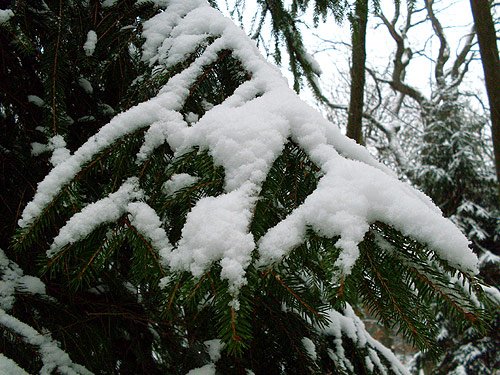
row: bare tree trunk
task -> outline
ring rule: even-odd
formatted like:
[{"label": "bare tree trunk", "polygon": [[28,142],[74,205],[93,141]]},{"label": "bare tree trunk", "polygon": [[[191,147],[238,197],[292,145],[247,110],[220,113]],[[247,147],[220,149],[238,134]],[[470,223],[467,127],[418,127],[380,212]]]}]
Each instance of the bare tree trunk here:
[{"label": "bare tree trunk", "polygon": [[491,11],[490,0],[470,0],[471,7],[480,49],[482,63],[484,72],[486,88],[490,107],[490,113],[492,124],[492,134],[495,158],[496,173],[499,184],[499,195],[500,193],[500,72],[499,53],[496,41],[496,33]]},{"label": "bare tree trunk", "polygon": [[351,79],[351,89],[348,116],[347,131],[346,135],[355,140],[358,144],[363,144],[362,135],[362,121],[364,101],[365,70],[366,54],[366,31],[368,15],[368,0],[357,0],[354,13],[351,18],[352,30],[352,56]]}]

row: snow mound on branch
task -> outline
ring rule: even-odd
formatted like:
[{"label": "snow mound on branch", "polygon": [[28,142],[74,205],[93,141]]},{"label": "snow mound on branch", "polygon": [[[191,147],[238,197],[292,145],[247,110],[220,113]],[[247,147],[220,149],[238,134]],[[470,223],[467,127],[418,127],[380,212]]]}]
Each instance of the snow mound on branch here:
[{"label": "snow mound on branch", "polygon": [[87,79],[83,77],[81,77],[78,79],[78,83],[81,88],[88,94],[92,94],[94,90],[92,85],[90,81]]},{"label": "snow mound on branch", "polygon": [[107,8],[107,7],[111,7],[118,1],[116,0],[104,0],[102,3],[102,7]]},{"label": "snow mound on branch", "polygon": [[86,41],[83,46],[86,56],[92,56],[95,50],[96,45],[97,41],[97,35],[95,31],[94,30],[90,30],[87,35],[87,37]]},{"label": "snow mound on branch", "polygon": [[216,375],[216,369],[214,364],[212,363],[211,363],[202,367],[194,369],[189,371],[186,375]]},{"label": "snow mound on branch", "polygon": [[[21,227],[29,226],[61,190],[94,156],[117,140],[141,128],[146,128],[144,143],[135,161],[142,164],[162,142],[168,142],[176,157],[197,147],[208,151],[216,164],[223,167],[225,172],[225,195],[200,199],[189,213],[178,246],[165,254],[168,265],[176,270],[186,270],[199,277],[216,261],[222,266],[221,277],[227,280],[234,295],[245,282],[245,270],[251,262],[253,252],[258,251],[260,266],[267,267],[280,260],[305,240],[306,229],[310,228],[327,237],[340,237],[336,245],[342,250],[336,266],[345,274],[349,274],[358,257],[358,244],[374,222],[381,221],[431,247],[441,259],[466,272],[477,272],[477,258],[468,247],[468,241],[452,223],[446,219],[428,197],[396,179],[395,174],[372,158],[367,150],[341,134],[338,129],[300,99],[288,86],[278,69],[264,60],[254,43],[232,22],[202,0],[172,0],[156,2],[168,8],[144,23],[143,59],[152,65],[160,64],[167,68],[198,50],[200,41],[213,39],[187,68],[170,79],[157,96],[117,116],[70,157],[56,166],[39,185],[35,196],[25,209],[19,223]],[[254,208],[264,181],[272,165],[289,139],[293,140],[321,170],[322,176],[317,189],[299,207],[262,237],[257,246],[249,229]],[[228,51],[240,62],[251,78],[236,89],[232,95],[220,104],[211,108],[196,122],[189,125],[182,116],[181,111],[192,87],[203,73],[205,67],[218,61],[221,51]],[[63,230],[74,233],[72,218]],[[126,203],[147,198],[130,197]],[[84,208],[80,216],[81,220],[89,215]]]},{"label": "snow mound on branch", "polygon": [[15,375],[29,375],[29,374],[17,365],[14,361],[0,353],[0,373],[4,374]]},{"label": "snow mound on branch", "polygon": [[41,334],[32,327],[22,322],[16,318],[8,314],[2,309],[0,309],[0,325],[19,336],[27,343],[36,347],[40,354],[43,365],[39,374],[51,374],[55,370],[62,374],[75,375],[79,374],[84,375],[91,375],[92,373],[82,366],[72,362],[68,354],[59,348],[58,343],[54,341],[48,336]]},{"label": "snow mound on branch", "polygon": [[60,252],[64,246],[74,243],[85,237],[101,224],[114,221],[120,218],[127,210],[127,206],[130,201],[138,199],[142,197],[143,193],[138,187],[138,178],[130,178],[114,193],[110,194],[109,196],[87,206],[80,212],[74,215],[61,229],[47,252],[47,257],[51,258]]},{"label": "snow mound on branch", "polygon": [[14,16],[14,14],[12,10],[8,9],[5,10],[1,9],[0,12],[0,25],[4,23],[8,22],[8,20]]},{"label": "snow mound on branch", "polygon": [[198,178],[190,175],[186,173],[179,174],[175,174],[165,183],[163,187],[163,191],[166,195],[170,195],[174,194],[178,191],[195,183],[198,181]]},{"label": "snow mound on branch", "polygon": [[316,346],[312,340],[306,337],[303,337],[301,341],[303,345],[305,350],[308,355],[312,360],[316,360],[317,358]]},{"label": "snow mound on branch", "polygon": [[182,237],[176,249],[172,251],[169,259],[171,267],[175,270],[184,270],[189,271],[196,277],[200,277],[213,262],[220,260],[222,268],[221,277],[229,281],[230,289],[235,294],[246,281],[244,277],[246,267],[250,264],[252,252],[255,246],[252,234],[248,233],[248,229],[252,215],[251,209],[256,199],[253,193],[251,184],[247,184],[244,189],[238,190],[215,197],[208,197],[200,199],[192,210],[188,213],[186,223],[182,231]]},{"label": "snow mound on branch", "polygon": [[42,108],[45,106],[45,102],[39,96],[35,95],[28,95],[27,98],[29,102],[41,108]]},{"label": "snow mound on branch", "polygon": [[150,241],[154,249],[158,251],[161,260],[164,265],[168,267],[167,259],[171,251],[172,247],[168,239],[165,231],[161,226],[161,222],[156,212],[150,206],[143,202],[132,202],[127,205],[127,210],[130,214],[130,220],[132,225],[143,235]]}]

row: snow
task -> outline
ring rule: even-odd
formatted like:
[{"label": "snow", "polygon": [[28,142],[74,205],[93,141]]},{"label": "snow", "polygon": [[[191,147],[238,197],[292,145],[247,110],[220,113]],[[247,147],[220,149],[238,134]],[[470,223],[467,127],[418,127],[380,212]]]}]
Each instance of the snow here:
[{"label": "snow", "polygon": [[[58,347],[58,343],[52,340],[49,336],[43,335],[30,326],[22,322],[7,313],[13,307],[15,300],[14,293],[27,293],[35,295],[40,295],[46,298],[51,298],[46,295],[44,283],[38,278],[24,274],[20,267],[15,263],[7,258],[4,252],[0,248],[0,327],[5,330],[8,330],[19,337],[28,344],[35,346],[40,354],[43,366],[39,374],[46,375],[50,375],[56,368],[60,374],[77,375],[87,375],[92,374],[82,366],[73,363],[67,354]],[[0,373],[4,374],[27,374],[18,365],[11,360],[0,353]]]},{"label": "snow", "polygon": [[307,62],[311,67],[314,73],[318,76],[322,75],[322,70],[320,66],[320,65],[313,56],[308,53],[304,51],[300,54],[302,54],[302,56]]},{"label": "snow", "polygon": [[116,4],[117,0],[104,0],[101,5],[103,6],[101,7],[107,8],[105,7],[110,7]]},{"label": "snow", "polygon": [[[253,42],[239,28],[202,0],[155,1],[158,6],[168,6],[168,11],[159,13],[143,24],[143,60],[167,68],[195,51],[199,43],[211,35],[216,37],[188,68],[171,78],[155,97],[115,117],[71,156],[56,166],[39,185],[33,199],[26,207],[19,222],[21,228],[30,225],[44,210],[63,188],[94,156],[117,140],[139,129],[146,128],[144,142],[136,158],[136,163],[143,164],[157,147],[167,142],[177,158],[196,147],[209,152],[216,165],[223,167],[225,173],[224,194],[200,199],[188,213],[181,239],[172,251],[164,251],[165,261],[174,271],[188,271],[198,278],[216,262],[222,266],[221,277],[227,280],[232,294],[236,298],[239,290],[246,282],[245,273],[255,249],[259,267],[269,267],[288,255],[305,240],[307,227],[328,238],[339,237],[336,245],[342,250],[336,264],[341,273],[348,275],[358,258],[358,247],[372,223],[381,221],[427,245],[443,260],[465,272],[477,272],[477,258],[468,247],[468,242],[459,229],[446,219],[428,197],[395,178],[395,174],[372,158],[367,150],[341,134],[339,129],[298,98],[277,69],[266,62]],[[290,138],[299,145],[322,171],[318,187],[298,208],[264,235],[257,244],[249,230],[254,208],[264,181],[271,167]],[[251,77],[220,105],[206,105],[206,113],[195,122],[191,115],[184,118],[181,112],[190,89],[208,64],[215,62],[221,50],[231,50]],[[63,245],[79,240],[102,223],[114,220],[126,212],[129,203],[142,199],[136,188],[130,189],[116,203],[110,196],[92,204],[73,216],[61,230],[47,254],[52,257]],[[158,234],[161,223],[148,213],[147,218],[155,222],[151,227]],[[154,247],[166,248],[162,234],[150,240],[163,243]]]},{"label": "snow", "polygon": [[328,310],[327,315],[329,322],[326,326],[317,329],[324,335],[336,337],[334,340],[336,352],[332,350],[330,356],[333,356],[335,361],[348,367],[353,371],[352,365],[346,356],[342,344],[342,334],[351,339],[359,348],[368,348],[369,359],[372,365],[376,367],[379,372],[383,374],[387,374],[387,367],[382,362],[379,355],[382,355],[384,359],[388,364],[392,373],[404,375],[409,375],[410,373],[391,351],[376,340],[366,331],[364,324],[361,320],[354,312],[351,306],[347,304],[343,312],[343,314],[334,310]]},{"label": "snow", "polygon": [[1,374],[12,375],[28,375],[28,373],[18,366],[14,361],[0,353],[0,372]]},{"label": "snow", "polygon": [[117,191],[98,201],[88,205],[70,219],[60,230],[58,234],[54,239],[52,244],[47,252],[47,257],[51,258],[60,252],[64,246],[74,243],[82,239],[89,234],[96,228],[105,223],[112,222],[120,218],[127,211],[128,203],[142,197],[143,193],[138,187],[138,179],[134,177],[125,181]]},{"label": "snow", "polygon": [[199,179],[186,173],[182,173],[180,174],[175,174],[167,181],[165,183],[163,187],[163,192],[167,195],[171,195],[182,189],[183,189],[197,182]]},{"label": "snow", "polygon": [[[151,65],[157,62],[159,56],[157,54],[158,48],[163,44],[170,43],[165,39],[170,33],[175,25],[187,14],[199,6],[208,5],[201,1],[169,1],[169,12],[164,12],[143,23],[143,37],[147,40],[143,46],[143,60],[148,61]],[[166,5],[156,1],[154,2],[160,6]]]},{"label": "snow", "polygon": [[160,115],[160,119],[152,124],[146,132],[144,142],[137,155],[137,163],[140,164],[147,160],[151,153],[165,142],[167,138],[169,128],[173,126],[176,127],[183,126],[185,123],[181,114],[175,111],[163,111]]},{"label": "snow", "polygon": [[368,348],[369,358],[372,364],[378,368],[383,375],[387,375],[387,372],[383,365],[381,360],[376,351],[370,348],[369,350]]},{"label": "snow", "polygon": [[115,110],[109,105],[104,103],[99,103],[98,106],[99,110],[104,114],[110,116],[115,114]]},{"label": "snow", "polygon": [[8,22],[8,20],[14,16],[14,13],[9,9],[5,9],[7,10],[0,9],[0,25],[4,23]]},{"label": "snow", "polygon": [[452,373],[449,374],[451,375],[466,375],[468,374],[464,366],[462,365],[461,365],[454,369]]},{"label": "snow", "polygon": [[438,342],[444,340],[449,337],[449,333],[446,327],[442,326],[439,333],[438,334],[436,338],[436,339]]},{"label": "snow", "polygon": [[194,125],[187,129],[185,135],[190,138],[192,142],[204,149],[208,149],[216,164],[223,166],[226,174],[225,191],[232,191],[241,188],[247,181],[258,185],[262,184],[273,162],[283,149],[289,129],[287,122],[284,117],[275,114],[270,111],[262,111],[262,107],[274,105],[272,98],[265,95],[237,108],[218,106],[209,112]]},{"label": "snow", "polygon": [[161,222],[160,219],[152,207],[143,202],[132,202],[127,205],[127,210],[130,214],[130,221],[133,226],[150,241],[155,250],[157,250],[164,265],[168,265],[167,260],[172,248],[165,231],[161,226]]},{"label": "snow", "polygon": [[483,253],[481,255],[479,259],[479,261],[481,265],[485,265],[489,263],[498,264],[500,264],[500,256],[498,256],[491,252],[487,250],[483,249]]},{"label": "snow", "polygon": [[95,31],[91,30],[87,33],[87,37],[86,41],[83,46],[86,56],[92,56],[95,50],[96,45],[97,41],[97,35]]},{"label": "snow", "polygon": [[17,264],[8,259],[5,253],[0,248],[0,308],[8,312],[13,307],[15,300],[14,293],[25,293],[45,295],[45,286],[41,280],[35,277],[23,274],[23,272]]},{"label": "snow", "polygon": [[189,124],[191,124],[195,123],[199,120],[199,116],[197,114],[190,112],[186,114],[185,119]]},{"label": "snow", "polygon": [[302,342],[302,344],[307,353],[312,360],[316,360],[317,359],[317,355],[316,348],[314,342],[310,339],[306,337],[303,337]]},{"label": "snow", "polygon": [[94,121],[96,120],[94,116],[90,115],[86,115],[88,116],[83,116],[77,119],[77,122],[89,122]]},{"label": "snow", "polygon": [[33,156],[37,156],[47,151],[49,151],[48,145],[39,143],[38,142],[35,142],[31,143],[31,155]]},{"label": "snow", "polygon": [[214,340],[209,340],[204,342],[204,344],[207,348],[208,353],[212,362],[216,362],[220,359],[221,355],[221,350],[223,349],[224,345],[221,340],[217,339],[212,339]]},{"label": "snow", "polygon": [[44,100],[39,97],[40,96],[32,95],[28,95],[27,98],[29,102],[41,108],[45,106],[45,104]]},{"label": "snow", "polygon": [[93,92],[93,88],[91,83],[90,82],[90,81],[83,77],[81,77],[78,79],[78,83],[81,88],[88,94],[92,94]]},{"label": "snow", "polygon": [[500,292],[497,287],[493,286],[481,285],[481,287],[485,293],[489,296],[489,298],[499,305],[500,305]]},{"label": "snow", "polygon": [[413,194],[405,189],[404,183],[389,178],[380,171],[355,161],[336,157],[334,164],[330,161],[324,167],[326,174],[320,181],[316,190],[306,199],[304,203],[283,221],[273,228],[260,240],[259,247],[262,265],[269,264],[287,254],[294,248],[302,243],[307,227],[311,227],[322,236],[329,237],[341,236],[335,245],[343,250],[336,264],[345,274],[349,273],[359,254],[357,246],[369,228],[369,224],[377,219],[391,225],[405,234],[427,244],[452,265],[465,268],[469,272],[477,270],[477,258],[469,251],[457,251],[457,249],[468,250],[468,240],[462,235],[458,235],[458,229],[448,220],[439,215],[435,215],[433,211],[418,201]]},{"label": "snow", "polygon": [[17,287],[20,291],[32,293],[30,294],[39,294],[44,295],[46,294],[45,285],[39,278],[33,276],[27,275],[22,276],[18,281],[18,287]]},{"label": "snow", "polygon": [[67,160],[53,168],[41,183],[38,184],[37,192],[34,198],[26,207],[23,212],[22,218],[18,221],[19,227],[26,227],[41,213],[44,208],[76,174],[80,171],[84,164],[91,160],[93,156],[112,144],[116,140],[136,130],[149,125],[157,119],[157,113],[163,109],[158,104],[153,101],[149,101],[144,103],[114,117],[109,124],[101,129],[98,134],[94,135]]},{"label": "snow", "polygon": [[251,261],[251,253],[255,246],[252,234],[248,233],[248,229],[252,215],[251,209],[255,202],[255,198],[252,194],[252,184],[246,184],[247,189],[238,190],[215,197],[207,197],[200,199],[187,216],[186,223],[182,230],[182,237],[179,242],[177,248],[172,251],[170,258],[170,267],[176,271],[189,271],[196,277],[201,277],[214,261],[221,260],[221,278],[229,281],[229,290],[236,294],[240,287],[246,283],[245,270]]},{"label": "snow", "polygon": [[40,354],[43,365],[40,371],[40,375],[47,375],[52,374],[54,370],[58,370],[61,374],[74,375],[89,375],[93,374],[83,367],[72,362],[68,354],[59,348],[56,342],[52,340],[49,336],[42,335],[30,326],[7,314],[4,310],[0,308],[0,325],[6,329],[20,336],[22,340],[31,345],[35,346]]},{"label": "snow", "polygon": [[374,364],[370,358],[370,356],[366,356],[365,359],[365,365],[368,371],[368,372],[372,373],[374,369]]},{"label": "snow", "polygon": [[197,368],[189,371],[186,375],[215,375],[216,373],[216,369],[214,364],[212,363],[211,363],[199,368]]},{"label": "snow", "polygon": [[66,143],[64,139],[61,135],[56,135],[49,140],[48,149],[53,151],[50,161],[53,166],[55,166],[67,160],[70,156],[70,151],[66,147]]},{"label": "snow", "polygon": [[64,139],[61,135],[57,135],[49,139],[48,144],[43,144],[36,142],[31,143],[31,155],[36,156],[48,151],[52,151],[52,155],[49,161],[50,161],[53,166],[55,166],[67,160],[70,156],[70,151],[66,147],[66,143]]}]

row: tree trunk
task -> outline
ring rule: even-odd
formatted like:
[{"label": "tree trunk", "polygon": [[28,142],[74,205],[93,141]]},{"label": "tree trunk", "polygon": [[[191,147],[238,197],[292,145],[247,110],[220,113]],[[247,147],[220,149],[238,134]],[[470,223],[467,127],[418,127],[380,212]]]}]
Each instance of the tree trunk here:
[{"label": "tree trunk", "polygon": [[351,34],[352,44],[351,89],[348,116],[347,130],[346,135],[355,140],[358,144],[363,144],[362,135],[362,117],[364,102],[365,68],[366,54],[366,31],[368,15],[368,0],[357,0],[354,13],[351,17],[352,35]]},{"label": "tree trunk", "polygon": [[499,53],[496,41],[496,33],[491,11],[490,0],[470,0],[472,12],[479,44],[485,79],[486,88],[490,107],[490,113],[492,124],[492,134],[495,158],[495,162],[499,191],[500,196],[500,72]]}]

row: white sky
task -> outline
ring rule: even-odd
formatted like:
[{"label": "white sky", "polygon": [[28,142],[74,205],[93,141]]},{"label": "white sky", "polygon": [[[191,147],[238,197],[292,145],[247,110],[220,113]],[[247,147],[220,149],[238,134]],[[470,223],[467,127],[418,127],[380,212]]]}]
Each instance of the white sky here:
[{"label": "white sky", "polygon": [[[454,61],[454,57],[462,45],[464,36],[469,33],[472,23],[469,0],[443,0],[436,3],[435,12],[443,26],[450,46],[450,62]],[[378,18],[370,15],[367,37],[367,66],[381,71],[391,63],[392,59],[391,55],[395,48],[395,43],[389,35],[387,30]],[[407,81],[414,86],[426,92],[430,91],[429,86],[435,63],[430,59],[415,54],[409,66]],[[430,23],[424,23],[417,26],[409,32],[408,36],[411,46],[414,51],[425,48],[427,56],[436,56],[439,46],[437,38],[433,33]],[[342,67],[343,73],[348,75],[348,67],[347,63],[348,49],[344,47],[341,51],[337,51],[315,54],[316,58],[325,71],[324,82],[329,79],[336,80],[332,75],[339,74],[326,68],[333,62]],[[350,37],[349,24],[345,23],[342,27],[331,25],[321,25],[319,33],[329,39],[341,40],[350,43]],[[467,75],[468,86],[483,92],[482,69],[479,61],[474,61],[470,67],[470,71]],[[382,0],[382,10],[390,20],[393,12],[392,0]],[[310,38],[313,48],[320,50],[326,44],[319,44]],[[424,18],[422,13],[415,20]]]}]

